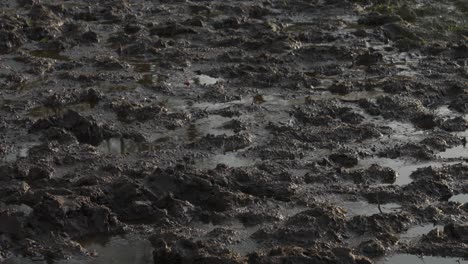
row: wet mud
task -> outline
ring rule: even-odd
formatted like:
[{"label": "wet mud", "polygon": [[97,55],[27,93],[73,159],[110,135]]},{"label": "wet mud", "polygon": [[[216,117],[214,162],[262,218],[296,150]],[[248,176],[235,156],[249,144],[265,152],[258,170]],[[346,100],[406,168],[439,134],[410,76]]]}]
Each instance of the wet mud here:
[{"label": "wet mud", "polygon": [[186,1],[112,0],[100,1],[0,0],[0,263],[139,263],[254,263],[465,263],[468,256],[468,120],[468,5],[464,0],[422,1],[332,0],[316,1]]}]

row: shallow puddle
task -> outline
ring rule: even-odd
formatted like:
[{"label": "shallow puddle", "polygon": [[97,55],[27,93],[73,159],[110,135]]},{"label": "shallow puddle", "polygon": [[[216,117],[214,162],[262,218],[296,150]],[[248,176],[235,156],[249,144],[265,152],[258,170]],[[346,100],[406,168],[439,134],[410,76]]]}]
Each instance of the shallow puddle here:
[{"label": "shallow puddle", "polygon": [[31,109],[27,114],[29,117],[36,118],[46,118],[48,117],[61,115],[65,114],[68,110],[72,110],[78,112],[82,112],[87,111],[93,109],[96,105],[98,103],[79,103],[81,104],[76,104],[68,105],[62,108],[53,109],[49,107],[41,106],[36,107]]},{"label": "shallow puddle", "polygon": [[293,205],[289,206],[285,205],[279,209],[280,214],[283,218],[284,219],[295,216],[296,215],[308,210],[310,208],[306,206],[297,205]]},{"label": "shallow puddle", "polygon": [[196,75],[193,79],[193,80],[196,84],[205,85],[213,85],[219,82],[221,82],[224,80],[221,78],[216,78],[206,75],[202,74],[200,75]]},{"label": "shallow puddle", "polygon": [[386,126],[390,127],[393,131],[393,132],[390,136],[391,139],[398,139],[403,140],[408,139],[415,140],[416,137],[424,134],[424,131],[420,130],[419,130],[413,125],[414,124],[397,121],[391,121],[383,119],[382,118],[382,123]]},{"label": "shallow puddle", "polygon": [[423,235],[427,234],[431,231],[437,228],[439,229],[443,229],[445,227],[441,225],[435,225],[431,223],[431,224],[418,225],[410,228],[404,233],[400,235],[400,239],[404,240],[405,241],[410,241],[419,239]]},{"label": "shallow puddle", "polygon": [[230,118],[228,118],[217,115],[211,115],[206,118],[201,119],[197,121],[194,125],[195,125],[198,131],[198,134],[200,134],[203,136],[208,134],[215,135],[225,135],[229,136],[234,135],[233,131],[229,129],[222,128],[222,126],[226,124],[227,122],[233,120]]},{"label": "shallow puddle", "polygon": [[456,194],[458,195],[453,195],[449,200],[449,201],[453,202],[462,203],[460,204],[467,203],[468,201],[468,194]]},{"label": "shallow puddle", "polygon": [[54,51],[38,50],[34,50],[36,51],[31,51],[30,54],[35,57],[43,58],[47,58],[52,59],[63,61],[69,61],[71,60],[70,57],[66,56],[60,54],[60,51]]},{"label": "shallow puddle", "polygon": [[443,106],[439,106],[435,111],[435,114],[442,117],[455,117],[458,115],[455,112],[450,109],[448,105],[441,105]]},{"label": "shallow puddle", "polygon": [[[447,149],[437,155],[441,158],[450,159],[463,159],[468,158],[468,145],[464,144]],[[468,139],[468,130],[461,132],[457,132],[451,133],[455,136],[463,138]]]},{"label": "shallow puddle", "polygon": [[156,145],[152,145],[148,143],[139,143],[134,141],[134,140],[122,138],[112,138],[105,140],[96,148],[103,153],[121,155],[135,153],[143,151],[149,151],[157,149]]},{"label": "shallow puddle", "polygon": [[468,264],[468,261],[460,258],[451,258],[439,257],[425,256],[421,256],[406,254],[398,254],[388,257],[383,260],[378,262],[384,264],[419,264],[417,263],[426,264]]},{"label": "shallow puddle", "polygon": [[343,95],[338,94],[334,94],[328,91],[323,92],[311,95],[309,97],[310,100],[330,100],[335,99],[352,102],[361,100],[362,99],[373,99],[386,94],[381,91],[353,91],[347,94]]},{"label": "shallow puddle", "polygon": [[197,162],[195,166],[199,169],[214,169],[219,164],[223,164],[229,167],[235,168],[240,167],[244,167],[251,166],[255,165],[256,161],[255,159],[241,156],[241,154],[237,152],[229,152],[224,154],[218,154]]},{"label": "shallow puddle", "polygon": [[62,260],[53,260],[41,258],[34,259],[26,258],[19,256],[8,259],[1,263],[8,264],[47,264],[51,263],[60,264],[78,264],[82,263],[93,264],[153,264],[153,255],[152,257],[153,248],[150,242],[146,239],[136,238],[112,237],[114,238],[100,238],[83,242],[80,244],[95,256],[91,257],[77,256],[70,259]]},{"label": "shallow puddle", "polygon": [[152,85],[154,82],[154,76],[151,74],[144,74],[141,79],[137,81],[138,84],[145,85]]},{"label": "shallow puddle", "polygon": [[24,204],[16,205],[5,205],[4,203],[0,203],[0,211],[7,210],[11,210],[15,212],[21,213],[25,216],[29,216],[33,213],[34,209],[29,206]]},{"label": "shallow puddle", "polygon": [[233,230],[235,233],[231,242],[226,244],[226,248],[242,256],[245,256],[253,252],[261,249],[261,245],[251,238],[252,234],[253,234],[261,228],[259,226],[249,227],[245,227],[241,222],[236,221],[232,223],[225,225],[201,224],[199,223],[194,226],[195,227],[203,232],[194,240],[198,241],[202,241],[210,239],[209,234],[216,229],[219,228],[230,230]]},{"label": "shallow puddle", "polygon": [[463,145],[461,145],[451,148],[448,149],[443,152],[442,152],[437,155],[441,158],[448,159],[467,158],[468,158],[468,147]]},{"label": "shallow puddle", "polygon": [[144,73],[155,72],[157,66],[149,63],[136,63],[131,65],[135,66],[134,67],[134,71],[140,73]]},{"label": "shallow puddle", "polygon": [[105,240],[89,241],[82,243],[82,246],[86,248],[88,251],[97,253],[97,256],[86,262],[92,264],[126,264],[130,263],[135,264],[153,264],[153,258],[152,256],[153,248],[151,244],[148,240],[139,238],[140,239],[135,238],[131,239],[122,237],[114,237],[107,241]]},{"label": "shallow puddle", "polygon": [[[218,115],[211,115],[206,118],[202,118],[191,124],[171,130],[164,130],[158,131],[150,135],[149,139],[150,143],[146,142],[139,143],[131,139],[121,138],[112,138],[105,140],[98,146],[98,150],[104,153],[111,154],[128,154],[146,151],[154,151],[159,149],[160,143],[168,141],[177,142],[193,142],[209,134],[217,136],[220,135],[224,135],[231,136],[235,134],[232,130],[221,128],[225,123],[231,120],[230,118],[226,118]],[[226,154],[226,157],[219,156],[218,159],[211,160],[207,166],[209,167],[216,162],[223,161],[233,160],[236,158],[229,155],[231,154]]]},{"label": "shallow puddle", "polygon": [[[345,209],[347,213],[347,216],[351,217],[359,215],[368,216],[381,213],[377,204],[371,204],[366,201],[343,201],[336,204]],[[401,205],[394,203],[389,203],[385,204],[381,204],[381,209],[383,213],[393,213],[401,211]]]},{"label": "shallow puddle", "polygon": [[14,162],[19,159],[22,158],[27,158],[29,153],[29,150],[34,147],[40,145],[40,142],[27,142],[17,146],[13,147],[13,149],[9,150],[6,155],[3,156],[0,160],[3,160],[5,162]]},{"label": "shallow puddle", "polygon": [[304,104],[306,101],[306,97],[286,98],[279,95],[270,95],[258,94],[256,95],[246,96],[241,99],[228,102],[220,103],[203,102],[195,103],[193,107],[206,110],[208,111],[213,110],[217,110],[225,108],[230,106],[237,105],[261,105],[264,107],[272,106],[271,110],[282,110],[277,107],[287,107]]},{"label": "shallow puddle", "polygon": [[392,169],[397,172],[397,176],[396,181],[392,184],[401,186],[409,184],[414,180],[409,177],[413,172],[420,168],[431,167],[437,168],[446,165],[456,164],[456,162],[439,162],[433,161],[429,162],[417,163],[410,161],[405,161],[396,159],[384,158],[370,158],[359,161],[359,166],[367,167],[373,164],[377,164],[383,167],[388,167]]}]

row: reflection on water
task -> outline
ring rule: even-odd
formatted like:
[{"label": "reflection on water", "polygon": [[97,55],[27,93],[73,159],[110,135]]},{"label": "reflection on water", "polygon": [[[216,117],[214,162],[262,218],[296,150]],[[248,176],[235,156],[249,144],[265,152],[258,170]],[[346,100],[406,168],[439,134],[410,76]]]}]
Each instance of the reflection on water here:
[{"label": "reflection on water", "polygon": [[457,194],[459,195],[455,195],[450,198],[449,201],[460,203],[467,203],[468,201],[468,194]]},{"label": "reflection on water", "polygon": [[251,166],[255,165],[256,161],[255,159],[251,158],[243,157],[236,152],[229,152],[225,154],[218,154],[211,157],[207,159],[205,159],[201,161],[196,164],[196,167],[200,169],[213,169],[219,164],[223,164],[229,167],[235,168],[238,167],[242,167]]},{"label": "reflection on water", "polygon": [[409,228],[406,232],[399,236],[402,240],[409,241],[414,240],[419,238],[423,235],[427,234],[431,231],[437,228],[438,229],[443,229],[443,225],[425,224],[423,225],[419,225]]},{"label": "reflection on water", "polygon": [[463,145],[460,145],[455,147],[447,149],[447,150],[438,154],[440,158],[450,159],[461,158],[468,158],[468,149],[467,147]]},{"label": "reflection on water", "polygon": [[[369,216],[380,213],[380,211],[377,204],[371,204],[366,201],[359,200],[361,201],[346,201],[338,202],[337,205],[343,208],[347,211],[347,215],[352,217],[353,216],[361,215],[365,216]],[[385,204],[381,204],[380,206],[383,213],[393,213],[401,211],[401,205],[394,203],[389,203]]]},{"label": "reflection on water", "polygon": [[48,50],[34,50],[36,51],[31,51],[30,54],[35,57],[43,58],[47,58],[64,61],[69,61],[71,60],[70,57],[66,56],[60,54],[60,51]]},{"label": "reflection on water", "polygon": [[107,241],[95,241],[88,243],[84,243],[83,245],[88,251],[97,253],[98,256],[86,262],[92,264],[126,264],[130,263],[135,264],[153,264],[152,253],[153,249],[151,243],[145,239],[130,239],[119,237],[114,237]]},{"label": "reflection on water", "polygon": [[468,261],[460,258],[447,258],[441,257],[423,256],[419,256],[407,254],[396,254],[381,261],[378,263],[387,264],[419,264],[417,263],[426,264],[468,264]]},{"label": "reflection on water", "polygon": [[455,112],[450,109],[448,105],[442,105],[435,110],[435,114],[442,117],[455,117],[458,115]]},{"label": "reflection on water", "polygon": [[258,231],[260,227],[259,226],[249,227],[244,226],[242,223],[236,221],[232,223],[220,226],[219,225],[207,224],[196,223],[194,226],[198,229],[200,229],[201,233],[199,236],[194,238],[195,241],[204,241],[212,238],[210,235],[215,229],[220,228],[235,231],[234,239],[226,245],[226,248],[242,256],[245,256],[257,250],[261,250],[262,246],[253,239],[251,237],[254,233]]},{"label": "reflection on water", "polygon": [[386,158],[370,158],[359,161],[360,166],[369,166],[373,164],[377,164],[383,167],[388,167],[392,169],[397,172],[397,177],[394,183],[396,185],[406,185],[414,181],[409,177],[413,172],[420,168],[431,167],[437,168],[446,165],[451,165],[457,162],[437,162],[433,161],[429,162],[417,163],[412,161]]},{"label": "reflection on water", "polygon": [[153,248],[151,244],[148,240],[140,238],[130,238],[118,237],[108,238],[98,237],[91,240],[81,242],[81,245],[91,253],[92,257],[80,256],[76,256],[72,258],[64,260],[55,260],[40,258],[34,258],[34,259],[22,257],[21,256],[10,258],[1,263],[5,264],[48,264],[52,263],[57,264],[80,264],[84,263],[91,264],[153,264],[153,255],[152,257]]},{"label": "reflection on water", "polygon": [[134,71],[140,73],[144,73],[155,72],[156,68],[156,65],[148,63],[136,63],[131,65],[135,66],[134,67]]},{"label": "reflection on water", "polygon": [[196,75],[193,79],[196,84],[205,85],[213,85],[219,82],[223,81],[223,79],[221,78],[217,78],[211,77],[207,75],[202,74],[200,75]]},{"label": "reflection on water", "polygon": [[196,124],[190,124],[187,129],[187,139],[191,142],[195,141],[195,140],[201,136]]},{"label": "reflection on water", "polygon": [[164,128],[149,135],[148,139],[151,143],[143,142],[145,143],[138,143],[131,139],[119,138],[113,138],[103,141],[97,148],[102,152],[112,154],[123,154],[134,153],[144,151],[151,151],[158,150],[161,144],[173,142],[176,143],[182,143],[193,142],[208,134],[217,136],[220,135],[224,135],[231,136],[235,134],[231,129],[222,127],[227,123],[233,119],[216,115],[209,115],[185,126],[173,128],[168,130]]},{"label": "reflection on water", "polygon": [[69,105],[59,108],[54,109],[49,107],[42,106],[36,107],[30,110],[27,115],[33,118],[46,118],[52,116],[65,114],[67,111],[72,110],[78,112],[82,112],[87,111],[94,108],[97,104],[99,102],[85,102],[87,103],[73,104]]},{"label": "reflection on water", "polygon": [[466,140],[468,137],[468,130],[465,131],[452,133],[454,135],[465,139],[465,143],[448,149],[443,152],[439,153],[439,157],[448,159],[467,158],[468,158],[468,147],[466,144]]},{"label": "reflection on water", "polygon": [[138,80],[138,82],[139,84],[144,85],[152,85],[153,83],[153,75],[151,74],[145,74],[145,76],[144,74],[140,80]]},{"label": "reflection on water", "polygon": [[358,101],[362,99],[373,99],[386,94],[381,91],[353,91],[349,93],[344,95],[340,95],[334,94],[328,91],[323,91],[323,92],[309,96],[308,99],[309,101],[318,100],[325,100],[338,99],[344,101],[348,101],[352,102],[354,101]]},{"label": "reflection on water", "polygon": [[128,154],[140,152],[145,151],[151,151],[159,148],[155,145],[147,143],[140,143],[136,142],[131,139],[121,138],[111,138],[106,140],[105,140],[98,146],[98,150],[104,153],[109,154]]},{"label": "reflection on water", "polygon": [[32,148],[41,144],[38,142],[27,142],[8,150],[8,152],[0,160],[2,160],[5,162],[14,162],[19,159],[28,157],[29,151]]}]

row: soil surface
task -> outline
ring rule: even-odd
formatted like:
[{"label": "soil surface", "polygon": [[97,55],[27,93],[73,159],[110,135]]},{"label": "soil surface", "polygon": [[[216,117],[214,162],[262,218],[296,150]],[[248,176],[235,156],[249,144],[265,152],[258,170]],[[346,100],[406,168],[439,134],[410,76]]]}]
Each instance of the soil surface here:
[{"label": "soil surface", "polygon": [[468,256],[468,173],[466,139],[468,135],[468,2],[464,0],[268,0],[264,1],[176,0],[1,0],[0,5],[0,263],[181,263],[255,263],[413,263],[424,259],[430,263],[462,263]]}]

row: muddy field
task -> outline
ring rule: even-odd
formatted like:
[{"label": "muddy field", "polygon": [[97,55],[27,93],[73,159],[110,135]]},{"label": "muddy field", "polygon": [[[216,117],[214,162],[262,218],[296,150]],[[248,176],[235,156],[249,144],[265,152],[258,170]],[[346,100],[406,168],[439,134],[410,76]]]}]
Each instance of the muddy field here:
[{"label": "muddy field", "polygon": [[0,0],[0,263],[190,264],[342,263],[347,264],[390,263],[467,263],[468,253],[468,90],[468,0],[268,0],[264,1],[178,0]]}]

